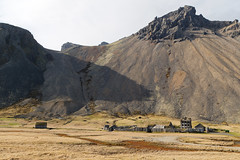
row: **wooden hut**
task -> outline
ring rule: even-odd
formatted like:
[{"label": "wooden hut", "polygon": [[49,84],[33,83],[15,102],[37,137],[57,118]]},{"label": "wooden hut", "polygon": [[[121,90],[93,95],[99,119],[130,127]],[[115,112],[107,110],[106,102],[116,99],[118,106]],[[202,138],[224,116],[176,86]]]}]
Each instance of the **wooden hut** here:
[{"label": "wooden hut", "polygon": [[40,129],[46,129],[47,127],[47,122],[36,122],[35,124],[35,128]]},{"label": "wooden hut", "polygon": [[204,127],[200,122],[199,124],[195,126],[195,130],[198,132],[203,133],[206,129],[205,125]]}]

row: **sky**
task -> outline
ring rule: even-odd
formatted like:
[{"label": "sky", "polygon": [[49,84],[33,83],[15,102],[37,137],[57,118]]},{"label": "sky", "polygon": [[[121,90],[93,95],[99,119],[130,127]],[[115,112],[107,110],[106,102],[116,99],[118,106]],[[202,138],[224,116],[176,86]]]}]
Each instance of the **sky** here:
[{"label": "sky", "polygon": [[10,24],[21,27],[30,31],[38,42],[46,48],[56,50],[60,50],[63,43],[70,42],[83,45],[97,45],[104,41],[111,43],[125,37],[137,32],[140,29],[144,27],[157,16],[160,17],[185,5],[190,5],[195,7],[197,11],[197,14],[201,14],[206,18],[210,20],[228,20],[232,21],[236,19],[240,19],[240,1],[236,0],[0,0],[0,22]]}]

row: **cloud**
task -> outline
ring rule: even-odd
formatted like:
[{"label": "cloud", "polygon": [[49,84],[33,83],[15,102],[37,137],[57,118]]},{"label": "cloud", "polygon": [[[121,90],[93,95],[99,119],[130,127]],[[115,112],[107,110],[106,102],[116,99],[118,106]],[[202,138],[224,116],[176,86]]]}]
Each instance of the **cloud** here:
[{"label": "cloud", "polygon": [[231,0],[180,0],[105,0],[28,0],[0,0],[0,21],[3,22],[22,27],[29,30],[40,44],[47,48],[59,50],[62,44],[68,41],[84,45],[97,45],[103,41],[112,42],[136,32],[141,28],[145,26],[157,16],[159,17],[186,4],[195,6],[198,14],[202,13],[206,18],[214,20],[230,20],[239,19],[240,11],[239,12],[240,1],[238,2]]}]

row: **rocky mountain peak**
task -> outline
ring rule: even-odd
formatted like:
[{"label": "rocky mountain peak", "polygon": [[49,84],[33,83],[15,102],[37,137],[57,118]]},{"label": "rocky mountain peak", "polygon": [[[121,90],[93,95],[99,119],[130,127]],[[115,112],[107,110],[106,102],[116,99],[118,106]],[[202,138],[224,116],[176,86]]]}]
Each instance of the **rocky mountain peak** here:
[{"label": "rocky mountain peak", "polygon": [[150,41],[158,42],[162,40],[171,39],[175,39],[182,38],[186,37],[186,33],[185,31],[190,29],[191,30],[195,29],[199,30],[203,28],[208,29],[215,31],[222,28],[227,26],[233,23],[234,22],[228,21],[210,21],[206,19],[200,14],[201,15],[196,15],[196,10],[194,7],[190,6],[183,6],[185,7],[181,7],[177,10],[169,13],[161,17],[157,17],[145,27],[135,34],[137,35],[139,39],[152,40]]},{"label": "rocky mountain peak", "polygon": [[187,14],[195,16],[196,12],[196,11],[195,7],[185,5],[184,7],[180,7],[178,10],[178,11],[182,11],[186,13]]},{"label": "rocky mountain peak", "polygon": [[185,5],[187,6],[181,7],[177,10],[172,12],[171,12],[168,14],[162,17],[167,18],[174,18],[183,19],[183,18],[185,19],[190,17],[194,18],[192,17],[196,16],[196,11],[195,7],[189,6]]},{"label": "rocky mountain peak", "polygon": [[69,42],[64,43],[61,47],[61,51],[64,52],[68,50],[72,49],[76,47],[80,47],[81,45],[76,44]]}]

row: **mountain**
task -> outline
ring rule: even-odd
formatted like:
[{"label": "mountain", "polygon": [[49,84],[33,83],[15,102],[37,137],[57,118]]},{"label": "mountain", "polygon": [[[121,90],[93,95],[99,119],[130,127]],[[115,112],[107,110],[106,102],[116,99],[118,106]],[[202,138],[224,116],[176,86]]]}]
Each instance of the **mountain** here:
[{"label": "mountain", "polygon": [[42,84],[44,80],[43,77],[43,72],[45,71],[46,65],[48,61],[48,54],[34,39],[30,32],[20,28],[6,24],[0,24],[0,108],[11,105],[12,104],[28,97],[37,97],[40,93],[36,92]]},{"label": "mountain", "polygon": [[[97,46],[85,46],[69,43],[63,44],[61,52],[47,50],[40,47],[41,53],[37,52],[30,52],[43,57],[48,57],[46,60],[38,62],[44,62],[43,68],[39,68],[37,63],[32,63],[32,68],[37,67],[40,77],[38,83],[30,79],[35,84],[32,86],[38,86],[38,92],[42,94],[38,99],[42,102],[34,111],[27,116],[41,117],[58,117],[70,114],[79,114],[83,115],[90,114],[100,111],[106,111],[114,115],[129,114],[153,114],[170,116],[179,118],[185,116],[195,119],[222,122],[224,121],[238,123],[240,122],[240,103],[238,100],[240,95],[240,29],[238,21],[212,21],[208,20],[201,15],[196,15],[196,11],[194,7],[188,6],[184,6],[175,11],[158,18],[157,17],[145,27],[134,34],[130,36],[113,43]],[[1,35],[1,46],[5,43]],[[5,60],[1,54],[0,61]],[[23,50],[23,56],[28,54]],[[27,75],[32,75],[29,70]],[[4,80],[9,79],[7,75]]]}]

